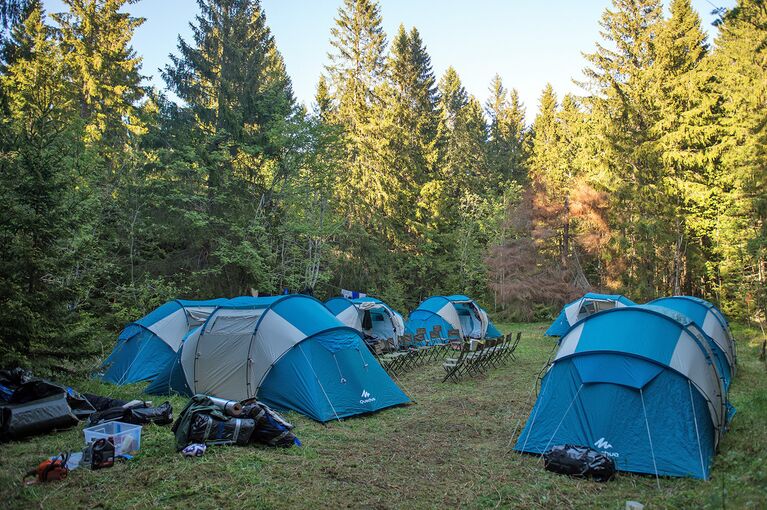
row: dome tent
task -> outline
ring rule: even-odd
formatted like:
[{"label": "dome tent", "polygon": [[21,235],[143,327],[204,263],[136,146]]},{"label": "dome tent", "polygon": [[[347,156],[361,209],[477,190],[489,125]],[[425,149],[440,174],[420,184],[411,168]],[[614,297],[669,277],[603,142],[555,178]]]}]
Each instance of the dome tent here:
[{"label": "dome tent", "polygon": [[563,336],[571,326],[580,320],[599,311],[620,307],[637,305],[633,301],[621,295],[615,295],[592,293],[587,293],[581,297],[565,305],[558,316],[545,333],[546,336]]},{"label": "dome tent", "polygon": [[406,331],[411,334],[416,334],[417,330],[422,328],[429,332],[435,326],[441,326],[443,334],[447,334],[448,330],[454,329],[458,331],[461,338],[476,338],[480,339],[502,337],[501,333],[490,320],[487,313],[473,300],[466,296],[460,295],[453,295],[449,296],[433,296],[423,301],[409,316],[406,325]]},{"label": "dome tent", "polygon": [[176,359],[147,389],[148,393],[161,394],[178,393],[188,395],[200,393],[236,400],[255,398],[279,410],[294,410],[321,422],[367,413],[410,401],[390,378],[364,345],[361,333],[341,323],[322,303],[311,297],[302,295],[255,298],[255,303],[244,305],[225,305],[217,308],[204,324],[194,330],[179,350]]},{"label": "dome tent", "polygon": [[369,297],[350,299],[343,297],[334,297],[325,302],[325,306],[342,322],[348,326],[360,331],[369,337],[383,340],[392,339],[394,347],[398,347],[398,338],[403,335],[405,330],[404,321],[401,315],[379,299]]},{"label": "dome tent", "polygon": [[702,299],[690,296],[671,296],[657,299],[647,304],[662,306],[676,311],[688,317],[700,327],[702,331],[714,340],[726,357],[728,362],[730,371],[734,374],[737,361],[736,345],[727,321],[723,314],[711,303]]},{"label": "dome tent", "polygon": [[613,457],[619,470],[668,476],[685,476],[707,479],[713,456],[725,427],[727,406],[722,378],[716,367],[715,356],[695,325],[677,313],[660,307],[633,306],[612,309],[592,315],[578,322],[562,337],[556,357],[542,381],[540,393],[515,447],[517,451],[542,454],[555,445],[568,443],[589,446]]},{"label": "dome tent", "polygon": [[128,384],[152,379],[162,371],[166,365],[174,360],[176,352],[191,329],[203,323],[216,307],[227,302],[226,298],[205,301],[175,300],[164,304],[140,319],[127,325],[119,335],[117,343],[103,365],[106,370],[102,377],[104,381],[116,384]]}]

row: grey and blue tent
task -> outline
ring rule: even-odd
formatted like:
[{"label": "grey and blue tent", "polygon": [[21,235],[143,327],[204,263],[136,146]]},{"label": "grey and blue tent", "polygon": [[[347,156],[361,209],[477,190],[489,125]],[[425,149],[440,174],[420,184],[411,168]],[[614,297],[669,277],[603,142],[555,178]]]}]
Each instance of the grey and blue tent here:
[{"label": "grey and blue tent", "polygon": [[199,393],[235,400],[255,398],[277,409],[296,411],[321,422],[372,412],[392,406],[408,403],[409,399],[397,386],[364,345],[361,333],[343,324],[318,300],[303,294],[273,297],[257,298],[249,304],[227,304],[217,307],[204,323],[193,330],[178,351],[175,361],[146,388],[147,393],[192,395]]},{"label": "grey and blue tent", "polygon": [[551,336],[558,337],[564,335],[571,326],[582,319],[597,312],[618,307],[631,306],[637,304],[622,295],[616,295],[592,293],[587,293],[581,297],[565,305],[558,316],[545,333],[546,336]]},{"label": "grey and blue tent", "polygon": [[169,363],[175,359],[176,352],[191,329],[203,323],[216,307],[229,301],[222,298],[204,301],[176,300],[164,304],[140,319],[127,325],[119,335],[116,345],[102,367],[106,370],[102,377],[104,381],[116,384],[127,384],[154,379]]},{"label": "grey and blue tent", "polygon": [[449,330],[457,330],[460,338],[475,338],[480,339],[501,337],[502,333],[497,329],[489,318],[487,312],[478,305],[475,301],[464,295],[452,295],[450,296],[433,296],[423,301],[409,316],[405,328],[408,333],[415,335],[418,329],[424,328],[428,333],[436,326],[440,326],[443,334],[447,334]]},{"label": "grey and blue tent", "polygon": [[326,307],[343,323],[363,333],[365,337],[377,340],[391,340],[394,348],[398,347],[398,339],[404,334],[405,328],[404,321],[401,315],[381,300],[371,297],[348,299],[344,297],[334,297],[325,302]]},{"label": "grey and blue tent", "polygon": [[525,426],[515,445],[517,451],[542,454],[555,445],[574,444],[591,447],[613,457],[619,470],[667,476],[682,476],[707,479],[715,451],[726,426],[727,406],[724,384],[709,344],[695,324],[674,311],[660,307],[642,305],[612,309],[589,316],[575,324],[561,339],[556,356],[542,380],[539,395]]},{"label": "grey and blue tent", "polygon": [[675,310],[693,320],[707,335],[713,339],[722,353],[726,356],[730,370],[734,374],[737,361],[736,345],[727,320],[720,310],[710,302],[696,297],[688,296],[674,296],[656,299],[648,304],[661,306]]}]

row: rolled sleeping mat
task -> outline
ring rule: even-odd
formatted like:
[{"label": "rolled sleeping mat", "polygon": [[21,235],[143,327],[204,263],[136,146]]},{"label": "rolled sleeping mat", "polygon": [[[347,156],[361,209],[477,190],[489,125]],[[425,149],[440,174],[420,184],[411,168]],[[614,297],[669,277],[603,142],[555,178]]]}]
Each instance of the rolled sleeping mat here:
[{"label": "rolled sleeping mat", "polygon": [[237,401],[229,400],[213,397],[209,397],[213,404],[222,409],[224,413],[230,416],[237,417],[242,413],[242,404]]}]

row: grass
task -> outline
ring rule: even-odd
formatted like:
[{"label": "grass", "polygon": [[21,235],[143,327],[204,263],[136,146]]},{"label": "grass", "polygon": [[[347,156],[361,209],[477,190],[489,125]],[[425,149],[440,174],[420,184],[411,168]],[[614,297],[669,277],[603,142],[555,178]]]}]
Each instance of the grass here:
[{"label": "grass", "polygon": [[[759,332],[740,325],[734,330],[739,342],[739,367],[730,395],[738,413],[716,456],[710,481],[664,478],[659,491],[653,477],[623,474],[605,485],[548,473],[536,457],[511,452],[513,434],[525,421],[533,403],[529,393],[536,377],[554,347],[554,341],[543,337],[543,324],[505,324],[503,331],[523,331],[518,360],[483,376],[458,383],[440,383],[442,370],[438,362],[401,376],[400,383],[417,404],[383,411],[374,415],[322,425],[290,412],[303,448],[277,449],[262,447],[211,447],[202,459],[184,459],[174,451],[174,439],[169,427],[144,427],[141,450],[134,460],[100,471],[76,470],[63,482],[25,487],[19,483],[24,472],[56,452],[82,448],[82,427],[0,446],[0,499],[4,509],[44,507],[75,508],[219,508],[234,507],[265,508],[363,507],[370,508],[623,508],[626,500],[638,500],[650,508],[767,508],[767,367],[758,357]],[[77,389],[131,399],[141,395],[141,386],[114,387],[89,381],[76,383]],[[173,408],[179,410],[186,400],[172,397]]]}]

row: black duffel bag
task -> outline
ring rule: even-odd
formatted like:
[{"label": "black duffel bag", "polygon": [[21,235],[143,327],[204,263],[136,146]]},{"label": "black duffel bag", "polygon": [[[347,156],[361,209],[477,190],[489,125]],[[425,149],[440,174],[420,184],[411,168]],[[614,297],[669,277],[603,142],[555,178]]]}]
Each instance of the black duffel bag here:
[{"label": "black duffel bag", "polygon": [[255,427],[255,423],[254,419],[229,417],[223,420],[209,414],[197,413],[193,417],[189,433],[188,439],[190,443],[223,444],[221,445],[231,444],[244,445],[249,442],[253,433]]},{"label": "black duffel bag", "polygon": [[146,403],[142,403],[129,407],[110,407],[92,414],[89,419],[90,426],[111,421],[119,421],[125,423],[140,425],[144,425],[152,423],[156,425],[167,425],[173,422],[172,405],[167,401],[157,407],[150,407]]},{"label": "black duffel bag", "polygon": [[543,455],[545,469],[556,473],[569,475],[577,477],[590,478],[596,481],[605,482],[610,480],[615,476],[616,468],[613,459],[607,455],[586,447],[567,444],[555,446]]}]

